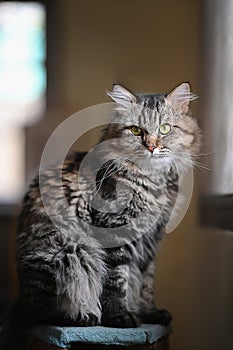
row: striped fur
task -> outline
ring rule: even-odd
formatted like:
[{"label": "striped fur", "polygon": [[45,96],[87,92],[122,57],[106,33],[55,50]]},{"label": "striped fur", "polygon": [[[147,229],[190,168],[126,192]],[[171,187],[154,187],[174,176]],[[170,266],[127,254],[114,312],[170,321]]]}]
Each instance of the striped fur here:
[{"label": "striped fur", "polygon": [[[169,94],[159,95],[135,95],[119,85],[114,85],[113,90],[109,95],[116,103],[115,116],[101,136],[101,145],[108,141],[107,153],[105,146],[99,149],[98,155],[102,165],[97,174],[97,183],[98,195],[108,203],[109,211],[102,211],[92,206],[95,195],[91,186],[91,164],[86,165],[80,173],[80,165],[86,154],[78,153],[69,156],[63,165],[59,165],[45,171],[42,176],[40,186],[38,178],[33,181],[24,199],[17,237],[17,262],[20,287],[19,297],[10,310],[2,332],[0,345],[2,349],[20,349],[20,331],[33,323],[51,323],[61,325],[102,325],[120,327],[134,327],[143,322],[150,322],[167,324],[171,319],[169,312],[157,308],[154,301],[154,259],[176,200],[178,189],[178,177],[187,167],[192,166],[192,156],[197,154],[200,143],[200,132],[196,122],[187,110],[188,101],[193,98],[187,85],[183,84]],[[103,243],[97,234],[97,228],[106,231],[107,240],[120,243],[112,245]],[[41,191],[45,193],[53,216],[49,217],[42,202]],[[171,132],[164,136],[159,131],[160,125],[165,123],[171,124]],[[142,133],[139,137],[132,134],[131,126],[136,126],[142,129]],[[64,193],[69,205],[64,209],[62,200]],[[59,172],[62,166],[62,189],[59,180]],[[123,207],[118,208],[119,203],[124,203]],[[186,156],[191,153],[191,160]]]}]

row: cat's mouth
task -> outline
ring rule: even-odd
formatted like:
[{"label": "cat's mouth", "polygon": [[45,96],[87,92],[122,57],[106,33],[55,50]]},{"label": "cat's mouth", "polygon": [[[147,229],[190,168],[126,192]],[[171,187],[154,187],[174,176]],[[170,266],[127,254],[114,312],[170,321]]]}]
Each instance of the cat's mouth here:
[{"label": "cat's mouth", "polygon": [[165,148],[160,149],[156,148],[155,148],[151,151],[146,149],[144,153],[147,157],[158,158],[165,158],[169,157],[170,153],[169,149]]}]

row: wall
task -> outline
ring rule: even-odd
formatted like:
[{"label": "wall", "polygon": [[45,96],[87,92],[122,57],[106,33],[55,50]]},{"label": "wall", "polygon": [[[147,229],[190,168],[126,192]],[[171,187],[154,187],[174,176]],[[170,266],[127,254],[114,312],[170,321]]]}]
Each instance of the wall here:
[{"label": "wall", "polygon": [[102,0],[95,2],[90,0],[83,2],[70,0],[62,3],[65,18],[64,31],[68,34],[65,41],[65,49],[67,54],[64,60],[65,79],[63,87],[64,97],[68,103],[78,107],[81,107],[103,101],[103,92],[111,87],[112,82],[121,82],[136,91],[166,91],[182,81],[190,80],[194,88],[197,89],[198,54],[199,48],[198,38],[199,34],[198,25],[198,1],[184,0],[175,1],[149,0],[143,2],[138,0],[134,1],[110,1]]},{"label": "wall", "polygon": [[[28,173],[38,164],[43,145],[51,130],[70,114],[82,108],[98,103],[107,101],[105,91],[111,88],[112,82],[120,82],[136,92],[161,92],[168,91],[183,81],[190,81],[195,93],[199,91],[200,39],[201,0],[147,0],[143,2],[138,0],[113,1],[101,0],[97,1],[57,0],[55,5],[50,5],[52,10],[51,20],[54,25],[49,24],[50,32],[54,32],[49,42],[49,109],[46,118],[38,125],[28,131]],[[233,342],[229,337],[232,309],[232,260],[231,253],[232,235],[225,232],[215,232],[201,228],[198,224],[198,185],[195,186],[193,201],[182,223],[176,231],[168,236],[162,245],[157,264],[157,294],[158,304],[168,308],[174,315],[174,332],[172,338],[171,350],[229,350],[233,348]],[[209,173],[201,172],[196,179],[196,184],[209,176]],[[90,147],[95,141],[95,136],[91,136],[85,146]]]}]

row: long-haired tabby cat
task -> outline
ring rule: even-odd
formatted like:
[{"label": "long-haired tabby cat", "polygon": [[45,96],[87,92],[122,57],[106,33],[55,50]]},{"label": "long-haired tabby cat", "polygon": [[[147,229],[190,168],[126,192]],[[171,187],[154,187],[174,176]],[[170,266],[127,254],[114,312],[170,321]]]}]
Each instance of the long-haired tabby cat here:
[{"label": "long-haired tabby cat", "polygon": [[[159,243],[162,238],[177,197],[179,173],[183,173],[191,164],[192,157],[198,153],[200,142],[200,130],[189,109],[189,103],[193,98],[188,83],[183,83],[167,94],[134,94],[117,83],[108,94],[116,104],[114,116],[102,134],[100,141],[105,146],[98,150],[98,157],[102,160],[102,164],[96,176],[96,187],[99,196],[109,204],[109,212],[99,210],[91,204],[96,194],[90,188],[92,165],[84,165],[81,174],[79,170],[86,153],[76,153],[68,157],[62,166],[62,195],[59,180],[59,165],[49,169],[42,174],[39,182],[38,177],[33,181],[24,199],[17,236],[17,262],[20,290],[18,298],[12,306],[7,316],[1,335],[1,349],[20,349],[21,331],[27,326],[38,323],[61,325],[90,326],[99,325],[114,327],[135,327],[143,323],[155,323],[168,324],[172,319],[168,311],[156,307],[154,299],[154,261]],[[46,194],[47,201],[55,214],[52,219],[45,210],[41,196],[43,190]],[[108,240],[105,245],[96,233],[98,229],[102,229]],[[61,200],[63,193],[66,197],[68,204],[64,209]]]}]

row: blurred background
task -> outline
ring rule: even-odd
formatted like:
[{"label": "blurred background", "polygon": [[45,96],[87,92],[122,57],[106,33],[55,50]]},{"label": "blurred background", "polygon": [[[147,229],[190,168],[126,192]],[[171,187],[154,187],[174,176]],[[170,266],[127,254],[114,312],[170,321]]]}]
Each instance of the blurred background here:
[{"label": "blurred background", "polygon": [[[157,264],[156,292],[158,305],[167,308],[174,316],[171,350],[233,350],[233,253],[233,234],[228,228],[220,229],[203,225],[205,218],[201,198],[217,194],[223,196],[233,194],[232,185],[232,132],[233,54],[233,0],[124,0],[117,1],[109,0],[50,0],[46,1],[0,1],[0,233],[0,315],[17,295],[17,277],[15,267],[14,241],[21,198],[30,180],[36,173],[45,144],[54,129],[71,114],[92,105],[109,101],[105,93],[116,81],[136,92],[168,92],[181,82],[190,81],[193,92],[200,95],[199,102],[193,103],[193,110],[198,116],[203,132],[203,153],[214,152],[212,157],[203,156],[200,161],[212,169],[196,171],[195,185],[192,202],[183,221],[173,233],[167,236],[161,247]],[[95,131],[80,140],[79,149],[88,150],[98,140]]]}]

